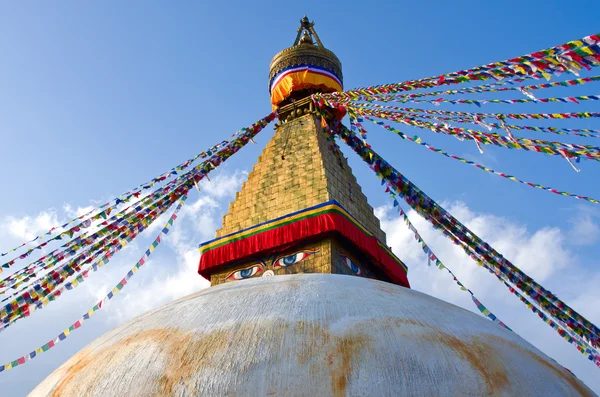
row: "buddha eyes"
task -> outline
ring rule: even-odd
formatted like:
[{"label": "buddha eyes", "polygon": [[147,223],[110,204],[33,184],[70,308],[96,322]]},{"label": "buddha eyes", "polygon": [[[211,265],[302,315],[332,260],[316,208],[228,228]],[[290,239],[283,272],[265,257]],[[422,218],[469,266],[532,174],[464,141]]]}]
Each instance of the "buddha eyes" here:
[{"label": "buddha eyes", "polygon": [[282,267],[287,267],[295,264],[302,261],[311,255],[315,254],[319,250],[302,250],[304,251],[299,251],[293,254],[279,257],[273,262],[273,268]]},{"label": "buddha eyes", "polygon": [[261,272],[265,270],[264,269],[262,265],[257,264],[250,267],[232,272],[226,278],[226,279],[231,280],[240,280],[252,277]]},{"label": "buddha eyes", "polygon": [[344,262],[350,269],[352,272],[359,276],[363,276],[363,271],[361,267],[353,262],[348,256],[342,255],[341,255]]},{"label": "buddha eyes", "polygon": [[[278,268],[291,266],[306,259],[308,257],[318,252],[318,250],[304,250],[288,255],[278,256],[272,263],[273,269]],[[234,271],[225,277],[226,280],[241,280],[253,277],[260,274],[273,275],[272,270],[266,271],[271,274],[265,274],[265,264],[258,262],[253,265],[246,268]]]}]

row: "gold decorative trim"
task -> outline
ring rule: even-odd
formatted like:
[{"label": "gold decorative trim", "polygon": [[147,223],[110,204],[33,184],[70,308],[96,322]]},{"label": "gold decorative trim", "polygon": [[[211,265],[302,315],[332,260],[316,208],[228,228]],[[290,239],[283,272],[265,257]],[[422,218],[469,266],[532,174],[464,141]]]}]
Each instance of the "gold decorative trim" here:
[{"label": "gold decorative trim", "polygon": [[340,61],[334,53],[322,47],[318,47],[312,44],[302,43],[285,49],[276,54],[270,65],[269,84],[276,74],[287,68],[298,65],[308,64],[324,68],[333,72],[343,84],[342,66]]}]

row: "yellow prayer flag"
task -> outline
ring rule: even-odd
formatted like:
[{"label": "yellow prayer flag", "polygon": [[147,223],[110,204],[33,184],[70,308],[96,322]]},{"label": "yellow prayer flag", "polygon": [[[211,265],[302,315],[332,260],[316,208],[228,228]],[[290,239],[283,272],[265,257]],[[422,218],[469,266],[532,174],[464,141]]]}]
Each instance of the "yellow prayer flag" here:
[{"label": "yellow prayer flag", "polygon": [[582,46],[585,44],[582,41],[578,40],[574,40],[569,42],[566,44],[572,45],[578,47]]},{"label": "yellow prayer flag", "polygon": [[581,50],[590,55],[594,55],[594,52],[590,49],[587,47],[583,47],[579,50]]}]

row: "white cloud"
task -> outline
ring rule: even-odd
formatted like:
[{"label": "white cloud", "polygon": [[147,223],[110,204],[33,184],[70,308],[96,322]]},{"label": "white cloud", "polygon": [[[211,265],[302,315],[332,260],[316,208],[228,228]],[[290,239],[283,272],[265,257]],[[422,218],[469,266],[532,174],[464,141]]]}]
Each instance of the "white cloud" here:
[{"label": "white cloud", "polygon": [[248,173],[245,171],[236,170],[233,174],[219,174],[209,182],[208,180],[203,180],[201,184],[201,189],[204,189],[211,196],[218,198],[222,198],[230,196],[237,192],[242,182],[246,180]]},{"label": "white cloud", "polygon": [[580,206],[573,217],[570,220],[572,225],[571,236],[575,244],[584,246],[585,245],[591,245],[598,241],[600,234],[600,226],[594,221],[600,217],[600,211],[588,207]]},{"label": "white cloud", "polygon": [[[60,222],[54,209],[40,212],[36,217],[26,216],[19,218],[8,216],[2,223],[2,228],[0,232],[3,237],[8,237],[9,241],[11,241],[13,245],[18,245],[24,241],[33,239],[37,236],[46,232],[55,226],[59,225]],[[12,248],[7,246],[8,241],[2,243],[3,251]]]},{"label": "white cloud", "polygon": [[63,211],[68,219],[73,219],[88,213],[93,210],[96,206],[91,205],[83,207],[77,206],[79,207],[75,208],[71,205],[67,203],[63,205]]}]

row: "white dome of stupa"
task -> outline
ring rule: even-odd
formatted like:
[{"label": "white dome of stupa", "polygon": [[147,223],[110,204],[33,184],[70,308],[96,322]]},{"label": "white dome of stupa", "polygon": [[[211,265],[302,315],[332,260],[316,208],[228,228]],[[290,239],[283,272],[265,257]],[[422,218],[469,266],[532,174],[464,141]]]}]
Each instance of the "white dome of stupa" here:
[{"label": "white dome of stupa", "polygon": [[359,277],[325,274],[295,274],[226,283],[201,291],[138,317],[102,336],[70,359],[47,378],[32,392],[31,396],[267,396],[568,396],[594,395],[583,383],[551,359],[514,333],[476,314],[419,292],[388,283]]}]

